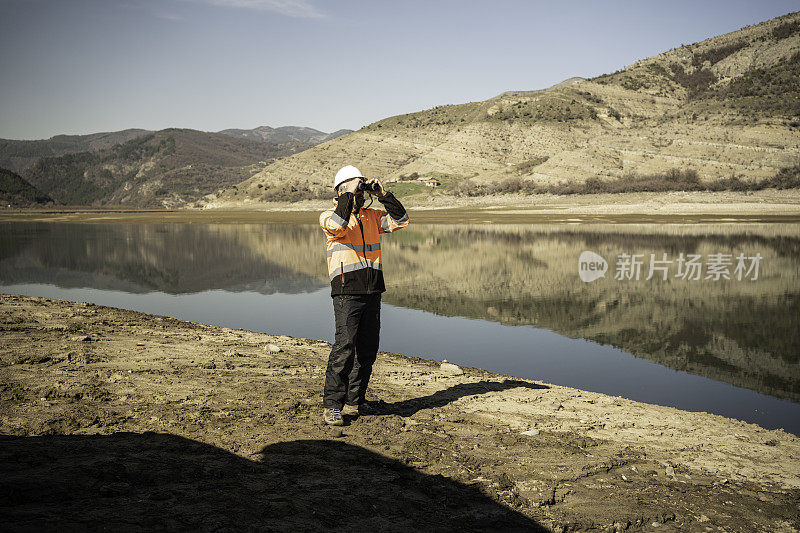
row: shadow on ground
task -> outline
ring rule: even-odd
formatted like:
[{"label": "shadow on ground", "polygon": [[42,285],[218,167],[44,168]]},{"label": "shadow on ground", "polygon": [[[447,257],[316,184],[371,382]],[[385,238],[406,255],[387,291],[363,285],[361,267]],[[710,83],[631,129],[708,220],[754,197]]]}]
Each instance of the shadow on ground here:
[{"label": "shadow on ground", "polygon": [[249,460],[210,445],[173,435],[150,433],[119,433],[108,436],[80,436],[0,437],[0,529],[5,531],[32,530],[182,530],[328,530],[392,531],[421,530],[478,530],[545,531],[538,523],[492,500],[475,486],[458,483],[444,477],[425,475],[399,462],[342,441],[316,440],[287,441],[266,446],[255,460]]},{"label": "shadow on ground", "polygon": [[548,389],[548,386],[519,380],[508,379],[502,382],[492,381],[481,381],[473,383],[461,383],[443,390],[438,391],[430,395],[391,403],[381,402],[375,406],[375,414],[394,414],[405,417],[411,416],[422,409],[426,409],[442,407],[463,397],[507,390],[512,388],[521,387],[532,389]]}]

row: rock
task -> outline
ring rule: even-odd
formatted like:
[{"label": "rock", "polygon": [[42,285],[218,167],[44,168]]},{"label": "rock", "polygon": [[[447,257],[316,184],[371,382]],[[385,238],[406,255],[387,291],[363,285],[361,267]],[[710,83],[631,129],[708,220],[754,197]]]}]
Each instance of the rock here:
[{"label": "rock", "polygon": [[72,341],[83,342],[88,342],[92,340],[90,336],[86,335],[75,335],[77,336],[73,336],[69,339]]},{"label": "rock", "polygon": [[662,523],[655,521],[651,523],[651,526],[655,528],[659,527],[663,524]]},{"label": "rock", "polygon": [[214,361],[210,361],[202,365],[202,368],[207,369],[216,369],[216,365]]},{"label": "rock", "polygon": [[440,364],[440,370],[454,376],[458,375],[462,375],[464,373],[462,369],[458,366],[452,363],[451,363],[445,361]]},{"label": "rock", "polygon": [[536,429],[533,429],[529,430],[521,432],[521,435],[531,436],[535,436],[539,434],[541,432],[540,431]]},{"label": "rock", "polygon": [[145,346],[145,343],[143,342],[138,342],[137,341],[136,346],[143,347]]},{"label": "rock", "polygon": [[667,465],[666,468],[666,475],[674,478],[675,476],[675,472],[673,467],[669,465]]},{"label": "rock", "polygon": [[559,410],[563,409],[563,405],[559,402],[555,401],[550,403],[550,407],[554,410]]},{"label": "rock", "polygon": [[338,428],[333,428],[331,431],[331,435],[335,438],[340,438],[344,436],[344,433],[342,429]]},{"label": "rock", "polygon": [[238,357],[242,355],[236,351],[231,349],[224,352],[224,356],[229,357]]},{"label": "rock", "polygon": [[267,351],[273,353],[278,353],[282,352],[282,349],[278,346],[274,344],[271,343],[266,345],[263,348],[264,351]]}]

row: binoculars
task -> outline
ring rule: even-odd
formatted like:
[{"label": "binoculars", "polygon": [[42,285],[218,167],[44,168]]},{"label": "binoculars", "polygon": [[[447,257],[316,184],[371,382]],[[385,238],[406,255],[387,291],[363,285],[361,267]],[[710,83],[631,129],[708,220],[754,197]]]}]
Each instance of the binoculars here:
[{"label": "binoculars", "polygon": [[362,181],[357,184],[356,192],[366,191],[375,192],[380,192],[380,185],[375,182],[368,183]]}]

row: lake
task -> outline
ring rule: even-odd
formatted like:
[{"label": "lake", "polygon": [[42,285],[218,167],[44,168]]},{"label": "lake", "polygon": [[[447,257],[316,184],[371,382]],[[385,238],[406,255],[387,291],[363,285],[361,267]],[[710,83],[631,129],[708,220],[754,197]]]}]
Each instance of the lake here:
[{"label": "lake", "polygon": [[[694,411],[706,411],[800,434],[800,223],[669,223],[413,224],[382,239],[386,292],[383,296],[381,350],[429,358]],[[97,224],[0,222],[0,291],[108,305],[228,327],[332,341],[334,328],[323,233],[314,224]]]}]

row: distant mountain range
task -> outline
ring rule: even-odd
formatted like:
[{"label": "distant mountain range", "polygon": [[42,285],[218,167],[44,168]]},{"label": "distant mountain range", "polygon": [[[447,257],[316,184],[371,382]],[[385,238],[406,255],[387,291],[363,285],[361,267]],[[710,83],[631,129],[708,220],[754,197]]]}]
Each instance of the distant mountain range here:
[{"label": "distant mountain range", "polygon": [[[483,194],[487,191],[600,192],[625,189],[620,185],[650,183],[671,187],[698,186],[753,187],[763,183],[797,187],[800,181],[800,11],[644,59],[618,71],[590,79],[574,77],[544,90],[507,92],[484,101],[448,105],[383,119],[349,134],[271,164],[250,179],[206,201],[206,207],[223,207],[270,200],[273,191],[291,178],[313,195],[326,188],[338,168],[344,164],[354,164],[369,176],[400,179],[398,190],[405,196],[435,194]],[[434,191],[409,177],[436,177],[443,185]]]},{"label": "distant mountain range", "polygon": [[309,148],[312,144],[295,142],[271,143],[241,139],[217,133],[210,133],[187,129],[166,129],[141,136],[121,144],[95,152],[83,152],[39,159],[35,164],[24,171],[24,177],[33,185],[50,196],[58,203],[70,205],[123,205],[135,207],[178,207],[224,187],[233,185],[247,178],[277,158],[287,156]]},{"label": "distant mountain range", "polygon": [[[20,173],[43,157],[51,157],[80,152],[95,152],[154,132],[153,130],[135,129],[127,129],[114,132],[105,132],[82,135],[58,135],[48,139],[36,140],[22,140],[0,139],[0,168],[4,168]],[[272,143],[300,142],[315,145],[336,138],[351,132],[353,130],[342,129],[332,133],[326,133],[311,128],[290,126],[274,128],[262,126],[252,129],[228,129],[217,132],[234,137]]]},{"label": "distant mountain range", "polygon": [[353,130],[342,129],[332,133],[326,133],[311,128],[303,127],[288,126],[273,128],[266,126],[262,126],[250,130],[240,129],[231,129],[221,130],[219,133],[241,138],[266,142],[279,143],[295,141],[304,143],[319,144],[352,132]]},{"label": "distant mountain range", "polygon": [[19,173],[43,157],[50,157],[73,153],[88,151],[96,151],[122,143],[149,133],[146,129],[127,129],[122,131],[97,133],[85,135],[59,135],[43,140],[22,140],[0,139],[0,167]]},{"label": "distant mountain range", "polygon": [[344,129],[330,134],[309,128],[291,126],[276,128],[264,126],[250,130],[226,130],[216,133],[184,129],[171,129],[156,131],[137,129],[82,135],[59,135],[46,140],[25,141],[0,139],[0,164],[2,175],[0,198],[6,205],[26,206],[49,201],[69,205],[127,205],[133,207],[178,207],[208,194],[243,181],[275,159],[291,155],[350,132]]}]

